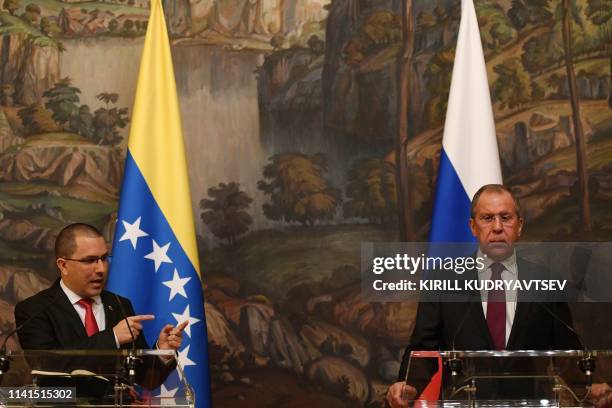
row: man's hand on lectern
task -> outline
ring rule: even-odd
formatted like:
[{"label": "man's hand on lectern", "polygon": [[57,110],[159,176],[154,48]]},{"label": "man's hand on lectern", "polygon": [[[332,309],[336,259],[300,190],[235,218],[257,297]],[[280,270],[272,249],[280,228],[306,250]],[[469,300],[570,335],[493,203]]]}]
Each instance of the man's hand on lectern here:
[{"label": "man's hand on lectern", "polygon": [[395,408],[401,408],[408,407],[409,402],[415,399],[417,392],[415,388],[409,385],[404,382],[397,382],[390,386],[386,395],[386,399],[390,407]]},{"label": "man's hand on lectern", "polygon": [[612,387],[606,383],[597,383],[592,385],[591,392],[591,400],[596,408],[612,408]]}]

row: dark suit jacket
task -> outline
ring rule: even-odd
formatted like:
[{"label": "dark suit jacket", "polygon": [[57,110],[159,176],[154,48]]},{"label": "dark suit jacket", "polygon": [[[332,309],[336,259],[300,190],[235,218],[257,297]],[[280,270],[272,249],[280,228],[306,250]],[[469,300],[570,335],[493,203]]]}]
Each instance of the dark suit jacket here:
[{"label": "dark suit jacket", "polygon": [[[480,292],[463,293],[462,302],[442,302],[430,299],[419,303],[416,321],[410,343],[404,354],[399,374],[398,381],[406,381],[408,359],[412,350],[453,350],[491,350],[495,349],[489,332],[485,316],[482,308]],[[524,302],[527,295],[519,293],[512,327],[506,347],[507,350],[538,350],[581,349],[575,336],[569,329],[550,314],[549,309],[568,325],[572,326],[571,315],[567,303],[551,302]],[[532,263],[517,257],[518,279],[545,278],[549,275],[547,271]],[[425,373],[421,372],[413,382],[420,393],[437,368],[437,362],[430,361]],[[464,274],[465,279],[478,279],[477,270],[471,270]]]},{"label": "dark suit jacket", "polygon": [[[128,317],[135,314],[131,302],[127,299],[120,296],[121,306],[117,302],[115,295],[107,291],[102,291],[101,297],[105,313],[105,329],[92,336],[88,337],[83,324],[77,312],[60,286],[58,279],[51,287],[17,304],[15,308],[15,319],[17,327],[33,316],[31,321],[27,322],[18,332],[19,339],[23,349],[117,349],[112,328],[123,319],[122,307]],[[136,339],[136,348],[149,349],[147,343],[142,333]],[[132,343],[120,346],[127,349],[132,348]]]},{"label": "dark suit jacket", "polygon": [[[122,309],[128,317],[135,315],[133,307],[129,300],[107,291],[101,291],[101,298],[105,313],[105,330],[88,337],[83,324],[78,314],[61,287],[59,278],[51,287],[17,304],[15,308],[15,316],[16,326],[24,324],[18,331],[19,340],[23,349],[28,350],[80,349],[99,350],[117,349],[113,329],[124,317]],[[149,388],[156,388],[176,366],[176,361],[166,365],[156,358],[150,358],[145,366],[138,376],[138,382]],[[96,373],[95,367],[100,367],[100,358],[90,358],[85,361],[70,362],[73,367],[61,367],[60,371],[71,371],[75,368],[87,368]],[[148,349],[149,347],[142,332],[135,340],[135,349]],[[132,348],[132,343],[122,344],[120,348],[127,349]],[[116,299],[120,299],[121,307]],[[69,364],[64,360],[62,364]],[[108,365],[113,361],[107,361]]]}]

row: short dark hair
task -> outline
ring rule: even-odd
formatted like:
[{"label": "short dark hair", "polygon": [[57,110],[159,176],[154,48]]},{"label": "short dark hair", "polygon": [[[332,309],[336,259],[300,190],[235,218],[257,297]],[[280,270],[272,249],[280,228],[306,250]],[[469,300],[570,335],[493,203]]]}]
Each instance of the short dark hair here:
[{"label": "short dark hair", "polygon": [[59,258],[72,256],[76,248],[76,236],[84,236],[94,238],[103,236],[97,228],[88,224],[82,223],[73,223],[63,228],[58,235],[55,241],[55,245],[54,250],[56,259]]},{"label": "short dark hair", "polygon": [[522,218],[521,211],[521,207],[520,203],[518,199],[510,188],[504,185],[500,184],[488,184],[483,186],[475,193],[473,198],[471,202],[470,217],[473,218],[475,217],[475,209],[477,205],[481,195],[485,192],[503,193],[504,192],[509,193],[515,203],[516,213],[519,218]]}]

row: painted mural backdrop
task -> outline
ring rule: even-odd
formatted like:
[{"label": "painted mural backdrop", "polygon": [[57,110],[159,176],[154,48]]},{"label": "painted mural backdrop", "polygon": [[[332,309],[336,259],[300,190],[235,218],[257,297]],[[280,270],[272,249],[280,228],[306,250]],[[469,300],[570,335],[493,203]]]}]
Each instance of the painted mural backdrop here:
[{"label": "painted mural backdrop", "polygon": [[[180,95],[205,288],[214,403],[219,406],[380,406],[386,385],[394,380],[413,325],[416,303],[370,304],[360,299],[360,241],[426,240],[460,11],[459,0],[413,1],[411,26],[400,0],[169,0],[163,2],[172,36],[177,85]],[[57,275],[50,252],[58,229],[72,221],[90,222],[112,236],[135,83],[149,6],[147,0],[3,0],[0,21],[0,325],[2,333],[13,328],[13,304],[49,285]],[[504,179],[519,194],[526,213],[528,238],[536,240],[609,240],[612,236],[612,128],[610,87],[612,4],[603,0],[475,0],[494,104]],[[595,314],[583,319],[578,310],[575,323],[594,347],[610,347],[609,320]]]}]

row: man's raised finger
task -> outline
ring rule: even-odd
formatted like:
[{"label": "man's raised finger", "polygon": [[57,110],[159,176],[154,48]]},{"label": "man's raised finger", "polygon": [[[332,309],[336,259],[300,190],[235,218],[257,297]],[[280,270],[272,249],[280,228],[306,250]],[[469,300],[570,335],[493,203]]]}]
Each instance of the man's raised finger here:
[{"label": "man's raised finger", "polygon": [[130,322],[138,322],[142,321],[151,320],[155,319],[155,315],[136,315],[134,316],[127,317]]},{"label": "man's raised finger", "polygon": [[180,324],[173,330],[173,334],[177,334],[182,332],[188,324],[190,322],[187,320]]}]

